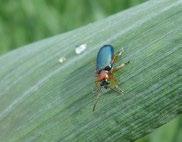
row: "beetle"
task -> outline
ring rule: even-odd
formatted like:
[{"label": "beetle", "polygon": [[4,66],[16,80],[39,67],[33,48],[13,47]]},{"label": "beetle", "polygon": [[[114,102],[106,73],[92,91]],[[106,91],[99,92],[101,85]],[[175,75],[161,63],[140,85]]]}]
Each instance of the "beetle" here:
[{"label": "beetle", "polygon": [[119,55],[120,57],[123,52],[122,51],[118,52],[115,55],[114,53],[114,49],[112,45],[105,45],[101,47],[97,55],[96,64],[96,82],[95,80],[96,86],[96,101],[93,107],[93,111],[95,111],[96,105],[100,96],[101,87],[106,89],[110,88],[111,90],[115,91],[120,94],[124,93],[123,92],[118,86],[118,84],[117,80],[114,76],[114,73],[121,69],[126,65],[130,62],[129,61],[120,65],[116,67],[114,67],[114,64],[118,61]]}]

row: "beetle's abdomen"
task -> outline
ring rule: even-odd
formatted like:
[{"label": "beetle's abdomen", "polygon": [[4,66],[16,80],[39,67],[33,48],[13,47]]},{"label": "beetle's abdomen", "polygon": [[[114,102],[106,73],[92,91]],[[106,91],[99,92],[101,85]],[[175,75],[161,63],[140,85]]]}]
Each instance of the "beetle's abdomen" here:
[{"label": "beetle's abdomen", "polygon": [[105,46],[101,47],[97,55],[96,68],[97,71],[104,70],[102,69],[108,68],[112,68],[113,64],[114,50],[114,48],[110,45],[103,45]]}]

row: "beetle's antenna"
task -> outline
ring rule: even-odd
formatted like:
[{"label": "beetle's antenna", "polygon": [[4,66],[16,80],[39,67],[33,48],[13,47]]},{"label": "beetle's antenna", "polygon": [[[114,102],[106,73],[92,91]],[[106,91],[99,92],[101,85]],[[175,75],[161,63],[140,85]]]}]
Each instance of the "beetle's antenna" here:
[{"label": "beetle's antenna", "polygon": [[97,92],[98,93],[96,97],[96,101],[93,107],[93,112],[94,112],[97,104],[99,100],[99,98],[101,94]]}]

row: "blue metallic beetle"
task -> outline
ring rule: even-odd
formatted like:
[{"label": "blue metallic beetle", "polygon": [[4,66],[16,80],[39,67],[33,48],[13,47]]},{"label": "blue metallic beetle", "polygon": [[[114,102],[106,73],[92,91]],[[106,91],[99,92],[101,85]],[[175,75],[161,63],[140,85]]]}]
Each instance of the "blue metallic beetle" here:
[{"label": "blue metallic beetle", "polygon": [[113,73],[114,73],[119,70],[123,68],[125,65],[129,63],[129,61],[120,65],[117,67],[113,67],[113,66],[117,61],[122,52],[121,51],[115,54],[114,53],[114,47],[113,49],[112,45],[105,45],[101,47],[97,55],[96,66],[96,93],[97,91],[96,98],[97,96],[96,101],[93,108],[93,112],[95,110],[98,99],[100,95],[100,93],[99,93],[102,87],[106,88],[104,89],[110,88],[110,89],[115,91],[121,94],[122,93],[123,93],[121,89],[118,86],[117,80],[114,76]]}]

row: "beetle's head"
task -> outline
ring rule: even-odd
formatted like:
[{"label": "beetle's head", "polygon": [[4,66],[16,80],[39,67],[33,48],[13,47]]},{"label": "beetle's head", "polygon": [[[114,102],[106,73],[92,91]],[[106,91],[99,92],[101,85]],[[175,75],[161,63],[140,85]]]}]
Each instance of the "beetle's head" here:
[{"label": "beetle's head", "polygon": [[108,84],[109,86],[109,80],[108,82],[109,77],[108,73],[110,73],[106,70],[103,70],[99,72],[98,75],[98,79],[101,83],[99,84],[102,86],[104,86],[104,88],[108,89],[107,88]]}]

